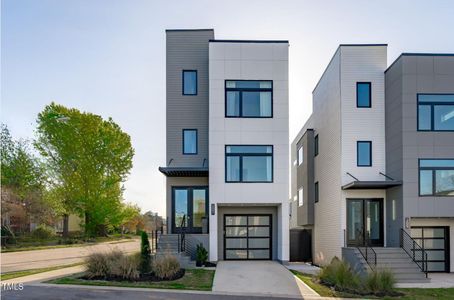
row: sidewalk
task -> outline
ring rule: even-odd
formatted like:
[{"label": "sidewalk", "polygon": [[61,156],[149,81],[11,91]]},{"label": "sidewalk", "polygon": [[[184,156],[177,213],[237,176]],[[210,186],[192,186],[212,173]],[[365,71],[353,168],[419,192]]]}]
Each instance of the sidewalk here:
[{"label": "sidewalk", "polygon": [[66,276],[84,271],[84,266],[82,265],[66,268],[45,272],[35,274],[1,281],[2,284],[19,283],[39,283],[60,277]]}]

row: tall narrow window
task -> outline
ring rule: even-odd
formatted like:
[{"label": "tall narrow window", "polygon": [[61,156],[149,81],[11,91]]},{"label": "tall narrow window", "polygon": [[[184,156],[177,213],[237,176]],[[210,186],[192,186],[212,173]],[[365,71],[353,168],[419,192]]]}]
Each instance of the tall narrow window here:
[{"label": "tall narrow window", "polygon": [[372,166],[372,142],[370,141],[358,141],[357,144],[357,166],[364,167],[368,167]]},{"label": "tall narrow window", "polygon": [[454,94],[420,94],[417,96],[418,106],[418,131],[454,131]]},{"label": "tall narrow window", "polygon": [[197,71],[195,70],[183,70],[183,95],[197,95]]},{"label": "tall narrow window", "polygon": [[303,162],[303,146],[300,146],[298,149],[298,165],[301,165]]},{"label": "tall narrow window", "polygon": [[314,139],[314,156],[317,156],[319,153],[319,137],[317,134]]},{"label": "tall narrow window", "polygon": [[241,146],[226,146],[225,153],[225,164],[226,168],[225,173],[225,182],[273,182],[273,146],[251,145],[243,145]]},{"label": "tall narrow window", "polygon": [[240,80],[227,80],[225,83],[225,116],[231,118],[268,118],[272,117],[272,96],[273,90],[272,81]]},{"label": "tall narrow window", "polygon": [[197,130],[195,129],[184,129],[183,132],[183,154],[197,154]]},{"label": "tall narrow window", "polygon": [[317,202],[315,203],[319,202],[319,183],[317,182],[315,182],[314,187],[314,202]]},{"label": "tall narrow window", "polygon": [[371,83],[369,82],[357,82],[356,88],[357,100],[357,107],[362,108],[370,108],[371,106]]}]

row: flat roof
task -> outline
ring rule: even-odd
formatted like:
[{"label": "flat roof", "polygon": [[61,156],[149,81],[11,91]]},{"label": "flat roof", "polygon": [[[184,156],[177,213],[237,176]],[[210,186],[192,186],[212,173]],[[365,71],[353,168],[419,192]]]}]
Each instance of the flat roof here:
[{"label": "flat roof", "polygon": [[159,167],[159,171],[168,177],[207,177],[208,175],[208,167]]},{"label": "flat roof", "polygon": [[342,190],[355,189],[385,189],[393,187],[402,185],[402,181],[392,180],[386,180],[384,181],[353,181],[349,183],[342,186]]},{"label": "flat roof", "polygon": [[171,31],[214,31],[214,29],[167,29],[165,30],[166,32]]},{"label": "flat roof", "polygon": [[219,39],[210,39],[209,42],[214,42],[237,43],[289,43],[289,41],[287,40],[241,40]]},{"label": "flat roof", "polygon": [[385,73],[392,67],[393,67],[396,62],[404,56],[431,56],[435,57],[440,56],[454,56],[454,53],[401,53],[394,61],[385,71]]}]

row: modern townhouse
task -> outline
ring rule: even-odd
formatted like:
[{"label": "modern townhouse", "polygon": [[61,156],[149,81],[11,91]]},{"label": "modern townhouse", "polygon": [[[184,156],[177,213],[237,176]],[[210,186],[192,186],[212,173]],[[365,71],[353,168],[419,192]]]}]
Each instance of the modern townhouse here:
[{"label": "modern townhouse", "polygon": [[166,62],[166,93],[167,145],[166,166],[158,168],[166,177],[168,237],[177,239],[179,250],[185,245],[184,251],[193,256],[195,245],[201,243],[209,250],[209,261],[228,260],[252,260],[256,259],[288,261],[289,245],[288,189],[289,185],[288,100],[288,41],[240,40],[215,40],[213,29],[203,30],[166,30],[167,57]]},{"label": "modern townhouse", "polygon": [[387,266],[393,268],[399,280],[422,280],[420,270],[450,272],[454,269],[450,259],[453,248],[449,237],[454,228],[454,55],[402,54],[387,70],[387,44],[372,45],[340,45],[313,92],[313,113],[291,145],[291,259],[311,259],[317,264],[327,264],[334,256],[343,257],[352,263],[367,267]]}]

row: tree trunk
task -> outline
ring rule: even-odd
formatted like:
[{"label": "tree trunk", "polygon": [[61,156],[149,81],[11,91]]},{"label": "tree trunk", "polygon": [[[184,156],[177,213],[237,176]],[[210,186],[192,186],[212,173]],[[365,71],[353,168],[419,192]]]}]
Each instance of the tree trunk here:
[{"label": "tree trunk", "polygon": [[65,239],[66,238],[69,236],[69,216],[68,214],[64,214],[63,217],[63,230],[62,235]]},{"label": "tree trunk", "polygon": [[85,234],[87,237],[90,236],[91,232],[89,231],[91,231],[90,224],[91,226],[90,221],[89,213],[86,210],[85,215]]}]

